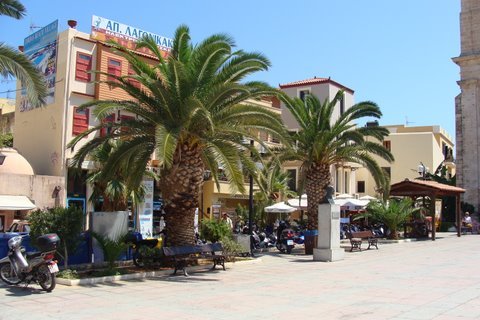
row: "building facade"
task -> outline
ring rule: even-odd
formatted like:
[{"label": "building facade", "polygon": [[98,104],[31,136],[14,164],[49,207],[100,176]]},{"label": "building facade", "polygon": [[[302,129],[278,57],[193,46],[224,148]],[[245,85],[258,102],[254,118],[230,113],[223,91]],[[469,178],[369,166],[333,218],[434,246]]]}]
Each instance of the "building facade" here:
[{"label": "building facade", "polygon": [[[384,170],[389,175],[391,184],[397,183],[407,179],[414,179],[419,177],[419,166],[424,166],[430,173],[434,173],[437,168],[443,164],[447,169],[447,178],[452,178],[455,174],[455,165],[453,161],[453,140],[445,130],[438,126],[425,126],[407,127],[403,125],[388,125],[383,127],[389,129],[389,135],[384,139],[383,144],[393,155],[395,160],[391,163],[375,156],[376,161]],[[356,180],[355,193],[360,197],[367,195],[375,196],[377,192],[374,180],[370,173],[364,168],[359,168],[356,172]]]},{"label": "building facade", "polygon": [[[45,107],[33,109],[23,106],[20,90],[17,95],[17,105],[15,113],[16,124],[14,146],[30,163],[37,174],[62,177],[61,187],[65,190],[61,204],[82,206],[85,212],[93,212],[95,207],[88,201],[92,190],[85,182],[85,173],[94,167],[94,162],[86,161],[82,164],[83,176],[78,176],[68,167],[77,150],[98,133],[92,133],[75,147],[76,150],[65,147],[75,136],[97,125],[99,121],[93,117],[90,110],[79,110],[78,107],[93,100],[111,99],[126,100],[130,98],[124,91],[101,82],[107,80],[107,75],[89,72],[95,70],[104,73],[119,75],[127,75],[132,73],[127,60],[118,54],[106,41],[109,37],[113,37],[112,32],[102,33],[99,28],[106,19],[94,16],[92,20],[92,33],[88,34],[78,30],[74,24],[69,24],[68,28],[58,34],[56,48],[56,64],[55,69],[56,79],[52,88],[53,96]],[[238,204],[248,206],[248,181],[245,183],[247,194],[232,194],[227,181],[221,181],[218,189],[210,179],[206,179],[200,201],[199,216],[204,217],[214,217],[222,211],[234,212]],[[279,106],[274,107],[271,101],[266,100],[258,101],[248,101],[281,114]],[[153,209],[159,221],[161,196],[155,187]],[[144,59],[146,63],[156,63],[156,59],[147,52],[134,52]],[[132,116],[118,112],[108,120],[114,122]],[[273,144],[277,143],[273,138],[259,132],[259,136],[267,142]],[[112,29],[122,29],[122,24],[111,22]],[[154,170],[158,163],[152,154],[151,169]],[[115,38],[119,42],[128,47],[130,44]],[[169,50],[164,50],[166,56]],[[97,23],[99,18],[103,21]],[[133,30],[132,26],[127,30]]]},{"label": "building facade", "polygon": [[9,134],[7,133],[13,134],[13,130],[15,122],[15,116],[14,118],[15,110],[15,101],[11,99],[7,99],[4,98],[0,99],[0,134]]},{"label": "building facade", "polygon": [[461,0],[460,26],[461,44],[461,51],[460,56],[452,59],[460,68],[460,79],[458,82],[461,92],[455,99],[456,129],[456,152],[457,174],[457,186],[466,189],[463,200],[475,206],[477,210],[480,208],[480,2],[477,0]]},{"label": "building facade", "polygon": [[[303,99],[305,95],[310,94],[318,97],[321,101],[333,99],[339,90],[344,90],[344,97],[335,107],[332,121],[334,121],[345,111],[354,105],[354,91],[351,89],[329,78],[319,78],[315,77],[313,78],[279,85],[280,89],[289,96]],[[356,164],[343,163],[331,167],[332,184],[335,188],[336,194],[340,194],[345,193],[352,194],[354,190],[356,178],[355,170],[359,166]],[[288,162],[284,164],[284,170],[289,172],[291,179],[290,189],[298,192],[299,182],[299,176],[300,162]],[[286,108],[282,102],[281,106],[282,120],[289,131],[294,132],[299,129],[298,124],[291,113]]]}]

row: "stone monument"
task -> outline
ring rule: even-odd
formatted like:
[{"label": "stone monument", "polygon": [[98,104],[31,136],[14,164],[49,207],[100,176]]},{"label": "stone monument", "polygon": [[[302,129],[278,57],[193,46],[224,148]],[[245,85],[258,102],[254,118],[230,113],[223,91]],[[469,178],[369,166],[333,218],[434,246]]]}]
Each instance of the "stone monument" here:
[{"label": "stone monument", "polygon": [[331,262],[341,260],[344,258],[344,249],[340,247],[340,206],[334,203],[333,199],[334,189],[331,185],[326,188],[326,195],[323,200],[318,209],[318,238],[316,246],[313,250],[313,260],[316,261]]}]

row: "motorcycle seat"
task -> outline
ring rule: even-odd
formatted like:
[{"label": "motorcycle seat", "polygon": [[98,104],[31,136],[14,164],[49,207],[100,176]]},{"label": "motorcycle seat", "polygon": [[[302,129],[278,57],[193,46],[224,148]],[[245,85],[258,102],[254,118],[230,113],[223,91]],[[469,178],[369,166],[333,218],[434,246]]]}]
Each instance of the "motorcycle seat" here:
[{"label": "motorcycle seat", "polygon": [[27,252],[26,257],[27,255],[27,259],[31,259],[36,258],[36,257],[41,256],[42,252]]}]

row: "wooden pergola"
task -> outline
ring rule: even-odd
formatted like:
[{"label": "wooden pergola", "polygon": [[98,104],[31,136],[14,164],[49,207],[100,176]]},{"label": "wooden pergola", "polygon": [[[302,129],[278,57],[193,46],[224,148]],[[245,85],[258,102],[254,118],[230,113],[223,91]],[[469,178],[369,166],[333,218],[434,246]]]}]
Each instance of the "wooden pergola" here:
[{"label": "wooden pergola", "polygon": [[435,181],[427,180],[413,180],[405,179],[404,181],[391,185],[390,196],[407,196],[414,199],[420,197],[429,197],[432,201],[432,205],[430,205],[430,215],[432,219],[432,241],[435,241],[435,229],[436,224],[435,217],[435,199],[439,197],[450,196],[456,196],[456,212],[457,236],[461,237],[461,224],[460,201],[460,195],[465,192],[465,189],[449,185],[439,183]]}]

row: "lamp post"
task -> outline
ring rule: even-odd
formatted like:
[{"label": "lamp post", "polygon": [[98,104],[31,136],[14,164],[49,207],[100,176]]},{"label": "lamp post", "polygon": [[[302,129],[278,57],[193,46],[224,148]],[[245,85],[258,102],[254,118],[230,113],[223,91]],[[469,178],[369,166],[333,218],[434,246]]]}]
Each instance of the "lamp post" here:
[{"label": "lamp post", "polygon": [[205,214],[204,211],[204,186],[206,181],[210,180],[211,175],[211,171],[209,170],[205,170],[203,174],[203,180],[201,194],[201,208],[200,213],[201,211],[201,215],[200,219],[203,220]]},{"label": "lamp post", "polygon": [[[252,257],[254,256],[253,249],[252,234],[253,236],[253,225],[252,221],[253,217],[253,208],[254,210],[253,203],[253,177],[251,173],[249,176],[249,220],[248,227],[250,238],[250,254]],[[250,145],[253,149],[254,144],[254,140],[250,140]],[[253,156],[253,152],[251,152],[251,157]]]}]

